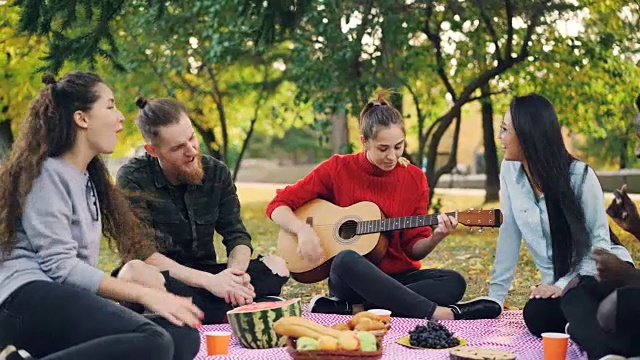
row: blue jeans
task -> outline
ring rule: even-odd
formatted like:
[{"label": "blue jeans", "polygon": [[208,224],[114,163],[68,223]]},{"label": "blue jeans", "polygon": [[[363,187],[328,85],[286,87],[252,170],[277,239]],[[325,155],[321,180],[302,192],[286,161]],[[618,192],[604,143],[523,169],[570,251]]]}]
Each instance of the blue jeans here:
[{"label": "blue jeans", "polygon": [[199,350],[200,338],[197,329],[175,326],[162,319],[157,320],[163,322],[159,325],[114,302],[81,289],[46,281],[33,281],[20,287],[0,305],[0,348],[10,344],[25,350],[36,358],[47,360],[71,360],[90,359],[94,360],[131,359],[192,360]]}]

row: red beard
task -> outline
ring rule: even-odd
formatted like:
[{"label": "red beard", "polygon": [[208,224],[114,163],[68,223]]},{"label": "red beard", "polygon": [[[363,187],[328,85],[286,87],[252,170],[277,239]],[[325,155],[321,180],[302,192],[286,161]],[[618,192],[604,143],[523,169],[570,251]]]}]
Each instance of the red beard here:
[{"label": "red beard", "polygon": [[196,167],[187,167],[183,166],[174,168],[167,172],[167,177],[175,180],[177,184],[183,184],[194,185],[201,184],[204,175],[204,171],[202,165],[201,153],[195,156]]}]

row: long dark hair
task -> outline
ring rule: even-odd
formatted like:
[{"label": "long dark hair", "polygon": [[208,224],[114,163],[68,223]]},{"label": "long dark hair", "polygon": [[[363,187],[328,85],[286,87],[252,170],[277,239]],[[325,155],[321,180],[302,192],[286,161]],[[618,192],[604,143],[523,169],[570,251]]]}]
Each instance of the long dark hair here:
[{"label": "long dark hair", "polygon": [[[0,218],[0,254],[4,257],[12,251],[15,244],[16,225],[21,217],[25,200],[32,188],[33,181],[40,173],[43,163],[47,157],[57,157],[67,152],[74,146],[78,131],[73,120],[73,114],[77,111],[89,111],[99,98],[95,87],[103,81],[97,74],[82,72],[70,72],[57,81],[50,73],[42,77],[46,85],[31,104],[26,119],[22,122],[20,131],[10,153],[0,169]],[[143,255],[150,255],[154,250],[151,233],[147,229],[143,228],[131,209],[128,202],[113,183],[107,167],[100,157],[96,156],[89,163],[87,169],[95,187],[102,215],[103,231],[111,246],[115,244],[122,257],[127,260]]]},{"label": "long dark hair", "polygon": [[[533,93],[528,95],[514,98],[510,105],[510,113],[514,129],[528,166],[530,183],[544,193],[549,220],[552,246],[552,258],[554,270],[554,277],[556,281],[571,271],[575,271],[579,263],[589,252],[591,244],[585,220],[584,210],[571,186],[570,168],[575,159],[567,150],[562,137],[561,128],[553,105],[543,96]],[[585,167],[582,178],[583,182],[589,168]]]}]

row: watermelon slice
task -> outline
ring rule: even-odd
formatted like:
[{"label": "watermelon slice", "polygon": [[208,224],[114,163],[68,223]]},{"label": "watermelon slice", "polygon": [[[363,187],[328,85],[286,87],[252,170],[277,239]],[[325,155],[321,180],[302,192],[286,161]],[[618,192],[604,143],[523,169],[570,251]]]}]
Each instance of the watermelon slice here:
[{"label": "watermelon slice", "polygon": [[277,334],[273,329],[273,324],[282,317],[291,316],[301,316],[301,298],[294,299],[276,302],[264,302],[245,305],[234,309],[227,312],[227,317],[234,334],[238,339],[242,346],[252,349],[265,349],[285,346],[286,338]]}]

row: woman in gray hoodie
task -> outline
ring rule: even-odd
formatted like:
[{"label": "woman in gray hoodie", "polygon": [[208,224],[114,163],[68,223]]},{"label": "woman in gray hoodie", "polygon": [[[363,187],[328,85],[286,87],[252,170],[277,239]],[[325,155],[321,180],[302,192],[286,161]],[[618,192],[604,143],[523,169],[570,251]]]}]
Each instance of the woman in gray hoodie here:
[{"label": "woman in gray hoodie", "polygon": [[[197,329],[203,314],[190,300],[159,289],[149,288],[112,277],[97,268],[101,239],[103,234],[125,258],[133,260],[143,258],[154,251],[149,231],[142,228],[127,202],[114,185],[100,155],[112,153],[124,120],[123,115],[116,107],[113,93],[100,77],[92,73],[72,72],[57,81],[50,75],[42,78],[46,84],[31,105],[19,135],[0,171],[0,308],[0,349],[10,344],[42,359],[193,359],[199,348],[199,335]],[[112,300],[138,303],[167,320],[164,328]]]}]

